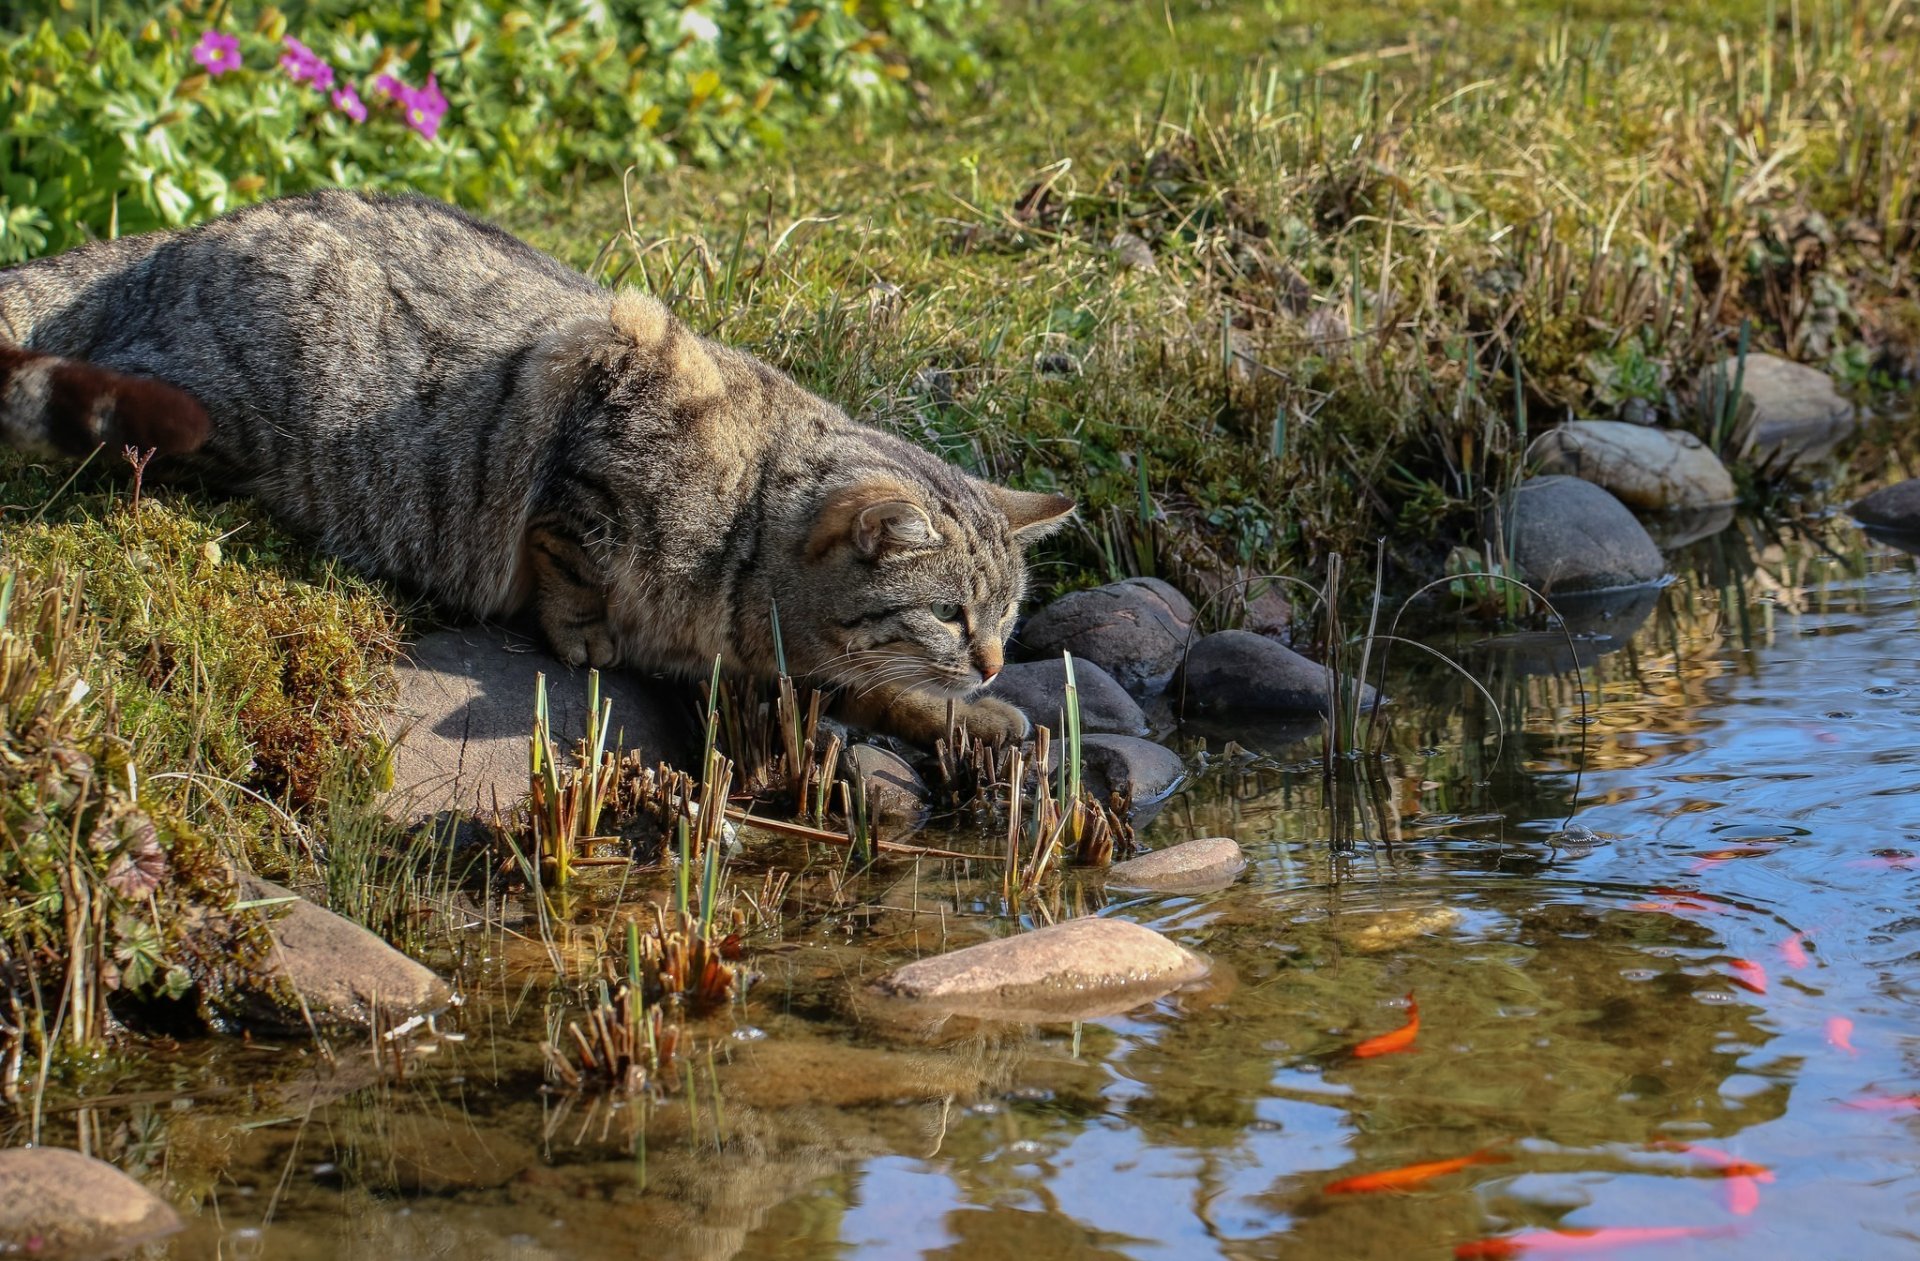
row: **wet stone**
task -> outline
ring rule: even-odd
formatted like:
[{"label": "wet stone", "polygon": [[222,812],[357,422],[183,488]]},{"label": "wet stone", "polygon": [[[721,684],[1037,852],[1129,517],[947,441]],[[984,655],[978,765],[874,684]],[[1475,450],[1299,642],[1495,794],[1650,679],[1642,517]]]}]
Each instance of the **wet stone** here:
[{"label": "wet stone", "polygon": [[1181,843],[1114,864],[1107,870],[1107,884],[1112,887],[1174,893],[1194,893],[1211,891],[1226,887],[1245,869],[1247,862],[1239,845],[1229,837],[1209,837]]},{"label": "wet stone", "polygon": [[1620,421],[1580,420],[1567,423],[1542,435],[1535,449],[1542,472],[1571,474],[1603,487],[1629,507],[1645,511],[1702,509],[1732,504],[1737,497],[1733,479],[1718,457],[1698,438],[1689,433],[1639,426]]},{"label": "wet stone", "polygon": [[1862,524],[1884,530],[1920,536],[1920,478],[1915,478],[1878,489],[1852,504],[1851,513]]},{"label": "wet stone", "polygon": [[1532,478],[1520,485],[1504,503],[1498,520],[1485,522],[1489,537],[1506,540],[1521,579],[1545,592],[1592,591],[1638,586],[1659,580],[1665,573],[1665,560],[1644,527],[1622,503],[1603,488],[1578,478],[1557,475]]},{"label": "wet stone", "polygon": [[1351,949],[1360,953],[1377,953],[1401,947],[1421,938],[1451,932],[1461,924],[1463,918],[1459,911],[1444,907],[1389,911],[1373,917],[1356,927],[1351,927],[1341,933],[1342,941]]},{"label": "wet stone", "polygon": [[1695,389],[1703,422],[1711,425],[1727,404],[1737,380],[1740,396],[1733,415],[1733,450],[1745,461],[1757,465],[1811,464],[1827,457],[1856,428],[1854,406],[1838,392],[1831,378],[1823,371],[1766,353],[1748,353],[1743,364],[1734,356],[1703,370]]},{"label": "wet stone", "polygon": [[[387,726],[398,742],[393,752],[394,785],[387,799],[390,814],[411,820],[452,812],[486,815],[497,805],[507,809],[528,793],[527,744],[533,720],[537,674],[546,675],[550,715],[556,742],[566,748],[586,732],[588,671],[568,668],[540,648],[536,640],[495,627],[475,627],[426,635],[404,652],[398,667],[399,699]],[[634,674],[616,670],[601,672],[601,697],[612,700],[612,727],[626,749],[640,751],[649,763],[663,759],[683,765],[691,760],[693,725],[675,691]]]},{"label": "wet stone", "polygon": [[925,824],[930,808],[930,793],[921,778],[905,760],[889,750],[871,744],[855,744],[844,750],[842,767],[848,775],[859,775],[878,838],[887,841],[901,840],[914,834]]},{"label": "wet stone", "polygon": [[[1184,665],[1184,699],[1189,711],[1201,714],[1315,714],[1327,712],[1334,684],[1328,669],[1270,638],[1245,631],[1230,630],[1207,635],[1195,643]],[[1370,709],[1378,700],[1372,687],[1363,685],[1361,704]]]},{"label": "wet stone", "polygon": [[46,1147],[0,1149],[0,1255],[23,1255],[53,1261],[97,1261],[127,1255],[145,1244],[179,1232],[183,1224],[175,1209],[148,1189],[109,1164],[71,1150]]},{"label": "wet stone", "polygon": [[1116,793],[1124,793],[1129,797],[1136,825],[1145,821],[1140,811],[1159,805],[1176,790],[1185,777],[1185,764],[1178,754],[1152,741],[1129,736],[1109,734],[1086,735],[1081,740],[1083,783],[1103,803]]},{"label": "wet stone", "polygon": [[220,998],[226,1013],[248,1029],[306,1032],[309,1018],[322,1029],[366,1029],[376,1020],[382,1028],[392,1028],[409,1020],[439,1012],[453,1001],[450,989],[434,972],[403,954],[366,929],[255,875],[241,874],[238,893],[243,901],[273,903],[258,910],[267,917],[274,946],[262,984]]},{"label": "wet stone", "polygon": [[1069,593],[1034,615],[1021,630],[1017,640],[1027,660],[1056,659],[1064,652],[1098,664],[1135,698],[1165,689],[1185,650],[1193,617],[1192,605],[1176,590],[1158,579],[1130,579],[1089,590]]},{"label": "wet stone", "polygon": [[[1058,733],[1064,730],[1065,664],[1060,658],[1010,664],[995,678],[990,694],[1019,708],[1036,726],[1043,725]],[[1138,703],[1097,662],[1075,659],[1074,668],[1082,731],[1144,736],[1149,727]]]},{"label": "wet stone", "polygon": [[1122,920],[1083,918],[913,962],[883,977],[871,987],[876,996],[940,1012],[986,1019],[1035,1022],[1059,1022],[1114,1014],[1139,1006],[1205,975],[1208,966],[1203,959],[1149,928]]}]

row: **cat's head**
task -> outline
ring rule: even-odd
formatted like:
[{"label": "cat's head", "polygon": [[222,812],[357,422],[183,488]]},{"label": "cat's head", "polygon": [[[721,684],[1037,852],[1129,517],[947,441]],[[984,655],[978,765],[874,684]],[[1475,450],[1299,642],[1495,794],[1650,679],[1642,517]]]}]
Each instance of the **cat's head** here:
[{"label": "cat's head", "polygon": [[804,547],[805,560],[793,576],[806,586],[781,601],[783,638],[795,670],[858,692],[886,686],[958,698],[991,681],[1004,664],[1003,649],[1026,591],[1025,547],[1064,524],[1075,505],[1062,495],[1011,490],[973,479],[944,464],[936,480],[878,471],[829,490],[813,516]]}]

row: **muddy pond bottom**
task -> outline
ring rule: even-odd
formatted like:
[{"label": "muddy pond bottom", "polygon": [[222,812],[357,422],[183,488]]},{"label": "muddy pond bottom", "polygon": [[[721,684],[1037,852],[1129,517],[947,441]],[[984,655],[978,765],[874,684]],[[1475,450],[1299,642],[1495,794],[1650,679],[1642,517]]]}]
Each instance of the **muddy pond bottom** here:
[{"label": "muddy pond bottom", "polygon": [[587,890],[546,937],[531,914],[462,939],[465,1003],[407,1052],[215,1043],[153,1067],[112,1095],[53,1108],[45,1134],[165,1181],[192,1224],[159,1255],[175,1258],[1011,1258],[1419,1258],[1592,1255],[1659,1258],[1894,1258],[1920,1255],[1920,590],[1911,557],[1843,530],[1820,540],[1769,541],[1740,526],[1674,560],[1681,580],[1565,642],[1451,629],[1426,638],[1469,664],[1505,718],[1449,672],[1399,662],[1387,682],[1397,700],[1384,758],[1343,760],[1330,790],[1311,744],[1222,743],[1142,839],[1151,847],[1214,834],[1237,838],[1251,866],[1217,894],[1121,897],[1074,883],[1027,917],[1105,914],[1148,924],[1215,961],[1211,981],[1125,1015],[1075,1025],[970,1027],[913,1043],[862,1026],[849,1000],[862,982],[898,962],[1015,930],[991,872],[931,861],[846,874],[821,857],[796,872],[781,930],[748,943],[757,983],[727,1015],[690,1026],[693,1047],[657,1098],[629,1101],[552,1090],[539,1051],[581,999],[552,962],[590,955],[624,889]]}]

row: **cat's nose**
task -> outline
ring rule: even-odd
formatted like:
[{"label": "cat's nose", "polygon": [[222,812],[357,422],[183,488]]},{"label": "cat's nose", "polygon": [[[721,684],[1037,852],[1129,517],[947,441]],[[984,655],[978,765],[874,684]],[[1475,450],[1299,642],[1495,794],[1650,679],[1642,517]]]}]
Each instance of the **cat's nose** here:
[{"label": "cat's nose", "polygon": [[991,681],[1002,671],[1002,665],[997,662],[981,662],[978,668],[980,673],[985,681]]},{"label": "cat's nose", "polygon": [[975,665],[984,682],[989,682],[1001,672],[1004,661],[1003,653],[998,644],[989,643],[978,646],[974,652]]}]

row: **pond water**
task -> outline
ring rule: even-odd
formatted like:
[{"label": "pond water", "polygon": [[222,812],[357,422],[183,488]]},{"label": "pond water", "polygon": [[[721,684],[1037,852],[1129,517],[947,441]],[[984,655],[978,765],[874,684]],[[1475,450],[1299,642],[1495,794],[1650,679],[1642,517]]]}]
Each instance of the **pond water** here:
[{"label": "pond water", "polygon": [[[569,997],[530,918],[461,937],[466,1003],[395,1066],[363,1045],[336,1045],[331,1067],[303,1047],[216,1041],[48,1115],[46,1141],[85,1145],[168,1188],[195,1216],[163,1256],[291,1258],[1160,1257],[1417,1258],[1461,1255],[1864,1258],[1920,1256],[1920,586],[1913,558],[1837,524],[1783,539],[1744,522],[1674,558],[1680,580],[1581,638],[1577,678],[1564,641],[1534,635],[1481,646],[1469,630],[1426,637],[1469,662],[1508,716],[1504,742],[1483,701],[1445,670],[1396,662],[1388,755],[1344,763],[1331,797],[1308,744],[1239,736],[1260,758],[1221,756],[1146,831],[1151,846],[1220,833],[1238,838],[1252,866],[1215,895],[1118,898],[1072,884],[1041,914],[1108,913],[1152,925],[1216,960],[1213,982],[1122,1017],[1057,1028],[977,1030],[931,1046],[892,1042],[849,1019],[848,994],[891,963],[1003,932],[997,879],[932,862],[851,876],[819,858],[796,878],[779,938],[752,942],[759,982],[729,1016],[702,1025],[673,1092],[624,1105],[546,1091],[538,1047]],[[616,912],[609,890],[581,894],[554,948],[579,957]],[[1327,1190],[1339,1181],[1476,1154],[1401,1191]],[[1421,1025],[1409,1049],[1358,1058],[1354,1045],[1407,1024],[1410,995]]]}]

